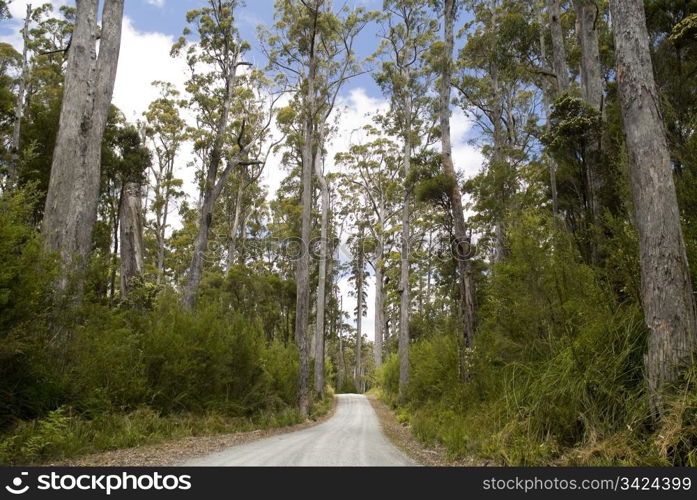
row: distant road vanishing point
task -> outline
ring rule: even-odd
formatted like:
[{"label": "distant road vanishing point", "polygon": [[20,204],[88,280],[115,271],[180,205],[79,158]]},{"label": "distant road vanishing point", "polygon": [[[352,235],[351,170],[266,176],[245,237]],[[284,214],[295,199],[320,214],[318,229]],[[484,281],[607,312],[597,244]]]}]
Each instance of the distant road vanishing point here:
[{"label": "distant road vanishing point", "polygon": [[338,400],[335,415],[325,422],[316,426],[287,434],[278,435],[231,448],[227,450],[195,459],[184,464],[190,466],[413,466],[417,464],[389,442],[383,433],[377,416],[365,395],[346,394],[337,396]]}]

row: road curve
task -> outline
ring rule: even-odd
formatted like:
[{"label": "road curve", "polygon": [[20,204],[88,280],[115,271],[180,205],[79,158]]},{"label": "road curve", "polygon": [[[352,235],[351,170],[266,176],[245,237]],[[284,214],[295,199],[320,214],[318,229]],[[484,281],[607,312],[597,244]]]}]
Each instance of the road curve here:
[{"label": "road curve", "polygon": [[346,394],[337,396],[337,406],[335,414],[327,421],[316,426],[291,433],[274,436],[231,448],[224,451],[195,459],[184,464],[188,466],[412,466],[416,464],[389,442],[382,432],[378,418],[367,398],[362,395]]}]

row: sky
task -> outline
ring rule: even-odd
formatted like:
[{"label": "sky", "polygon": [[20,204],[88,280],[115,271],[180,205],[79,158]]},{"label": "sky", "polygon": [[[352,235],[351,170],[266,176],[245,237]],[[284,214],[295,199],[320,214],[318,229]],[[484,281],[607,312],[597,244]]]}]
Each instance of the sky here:
[{"label": "sky", "polygon": [[[151,83],[156,80],[171,82],[182,90],[188,71],[182,60],[174,59],[169,56],[170,49],[186,25],[185,12],[205,5],[205,0],[126,0],[121,51],[113,102],[124,114],[129,121],[136,121],[158,95]],[[327,158],[332,159],[335,153],[347,150],[357,135],[352,133],[370,121],[369,113],[387,111],[388,103],[368,73],[349,81],[343,89],[337,104],[339,130],[329,145]],[[267,64],[259,46],[256,28],[261,25],[273,26],[273,0],[248,0],[246,5],[238,10],[237,19],[241,37],[249,42],[252,48],[246,58],[256,66],[262,68]],[[467,177],[474,176],[481,168],[483,159],[479,149],[469,143],[477,135],[472,123],[461,110],[454,110],[452,121],[453,156],[457,169]],[[0,41],[10,43],[19,49],[21,43],[20,30],[27,3],[38,6],[46,0],[13,0],[9,7],[14,19],[2,22],[0,26]],[[280,167],[280,156],[271,159],[262,178],[272,198],[286,172]],[[378,26],[368,25],[357,41],[356,50],[359,57],[367,57],[376,50]],[[367,316],[363,323],[368,338],[373,339],[373,324],[374,281],[368,280]],[[194,172],[186,167],[192,152],[186,150],[179,159],[176,173],[193,187]],[[339,283],[346,312],[353,312],[356,298],[350,296],[348,279],[344,278]],[[371,9],[380,9],[382,0],[347,0],[353,4]],[[74,0],[50,0],[56,9],[62,5],[74,5]],[[330,164],[327,169],[334,170],[334,166]]]}]

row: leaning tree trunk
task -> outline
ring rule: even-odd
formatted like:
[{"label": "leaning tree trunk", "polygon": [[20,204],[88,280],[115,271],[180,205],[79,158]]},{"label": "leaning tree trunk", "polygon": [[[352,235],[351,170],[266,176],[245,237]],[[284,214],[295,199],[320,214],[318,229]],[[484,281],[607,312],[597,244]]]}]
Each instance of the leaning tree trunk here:
[{"label": "leaning tree trunk", "polygon": [[[188,309],[193,309],[196,304],[199,286],[203,275],[204,259],[208,246],[210,229],[212,222],[214,208],[221,190],[219,188],[218,172],[223,159],[223,152],[225,137],[228,127],[231,106],[236,84],[236,74],[239,52],[233,49],[233,53],[228,55],[228,73],[226,77],[226,92],[216,131],[214,142],[210,154],[209,163],[203,188],[203,196],[197,234],[195,241],[191,264],[190,264],[187,283],[183,295],[183,305]],[[234,39],[234,35],[231,31],[230,36],[231,44]],[[229,30],[233,29],[232,22]]]},{"label": "leaning tree trunk", "polygon": [[26,83],[28,79],[29,67],[28,61],[29,39],[29,26],[31,21],[32,9],[31,3],[26,6],[26,15],[22,32],[23,41],[22,62],[22,68],[19,80],[15,108],[15,115],[11,147],[12,153],[9,166],[8,179],[10,184],[15,184],[19,168],[21,147],[21,124],[24,114]]},{"label": "leaning tree trunk", "polygon": [[[409,381],[409,352],[410,334],[409,327],[411,302],[410,285],[410,264],[409,260],[410,246],[410,205],[411,191],[409,186],[405,185],[402,214],[401,251],[401,267],[399,288],[400,302],[400,313],[398,349],[400,369],[399,384],[399,400],[404,401],[406,397],[406,392]],[[412,152],[411,139],[411,127],[408,123],[404,137],[403,164],[405,184],[409,182]]]},{"label": "leaning tree trunk", "polygon": [[660,105],[660,100],[654,79],[643,1],[639,0],[612,0],[611,4],[617,63],[617,75],[621,108],[630,166],[630,180],[639,239],[643,310],[649,332],[648,349],[645,360],[649,388],[657,413],[661,411],[660,390],[676,380],[681,368],[694,363],[697,321],[694,298],[682,232],[671,163]]},{"label": "leaning tree trunk", "polygon": [[65,290],[70,272],[77,271],[77,297],[81,295],[83,282],[81,276],[90,254],[93,229],[96,221],[100,183],[101,145],[113,92],[119,56],[124,0],[115,0],[104,3],[98,57],[96,52],[97,32],[97,20],[99,0],[79,0],[77,4],[76,16],[65,76],[58,134],[52,162],[51,173],[44,214],[43,229],[48,248],[60,255],[64,268],[57,286]]},{"label": "leaning tree trunk", "polygon": [[455,241],[455,258],[458,270],[460,301],[460,308],[462,316],[462,333],[465,346],[471,346],[473,342],[475,325],[475,315],[473,298],[473,284],[469,256],[470,252],[461,194],[457,180],[452,153],[450,121],[451,115],[450,103],[451,99],[452,67],[452,56],[454,48],[454,38],[455,0],[444,0],[445,58],[441,77],[440,98],[440,117],[442,152],[442,162],[445,175],[451,179],[448,195],[450,201],[454,225]]},{"label": "leaning tree trunk", "polygon": [[120,246],[121,268],[121,279],[120,286],[122,299],[126,299],[134,284],[134,280],[142,276],[144,264],[144,255],[142,209],[142,196],[140,183],[129,182],[124,185],[119,212],[120,224]]},{"label": "leaning tree trunk", "polygon": [[315,160],[315,172],[321,188],[321,231],[320,242],[318,288],[316,305],[315,356],[315,378],[314,391],[320,399],[324,396],[325,376],[324,368],[325,349],[325,314],[326,296],[327,262],[330,257],[328,253],[328,223],[330,196],[328,184],[322,170],[322,162],[323,154],[321,149],[323,144],[323,135],[321,132]]},{"label": "leaning tree trunk", "polygon": [[548,13],[552,43],[553,59],[553,67],[556,78],[557,93],[563,93],[567,91],[569,87],[569,73],[567,64],[563,30],[561,23],[561,9],[559,0],[546,0]]}]

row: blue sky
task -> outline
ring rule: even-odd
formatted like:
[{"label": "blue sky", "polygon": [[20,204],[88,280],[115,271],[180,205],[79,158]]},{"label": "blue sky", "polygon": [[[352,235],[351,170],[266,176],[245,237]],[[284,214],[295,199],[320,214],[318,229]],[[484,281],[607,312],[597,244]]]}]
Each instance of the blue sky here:
[{"label": "blue sky", "polygon": [[[155,30],[176,37],[180,35],[185,24],[185,14],[192,9],[199,8],[202,4],[202,0],[130,0],[126,5],[126,14],[132,21],[134,28],[145,32]],[[257,26],[262,25],[272,27],[274,20],[274,0],[250,0],[237,11],[238,28],[243,39],[251,43],[252,49],[249,54],[249,58],[260,64],[265,64],[265,59],[259,48],[257,33]],[[366,27],[357,40],[356,50],[363,57],[371,55],[377,48],[377,26],[373,24]],[[378,97],[380,92],[370,75],[361,75],[348,83],[345,88],[346,92],[359,87],[365,89],[368,95]],[[353,2],[368,9],[376,9],[380,7],[381,0],[360,0]]]}]

